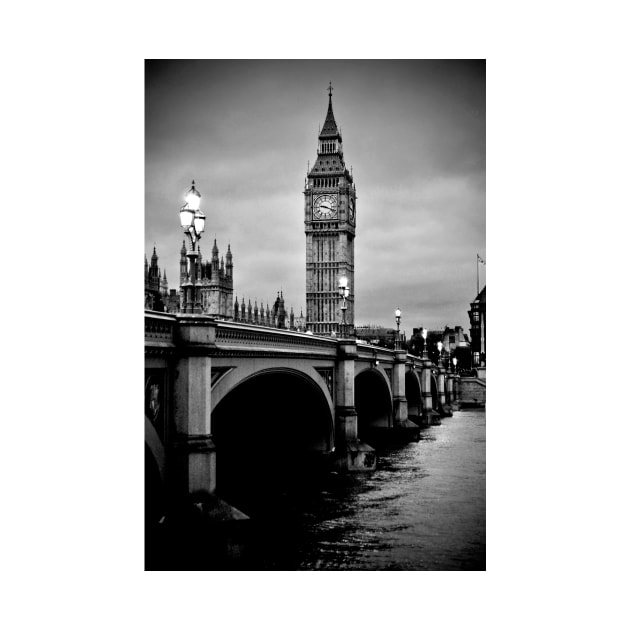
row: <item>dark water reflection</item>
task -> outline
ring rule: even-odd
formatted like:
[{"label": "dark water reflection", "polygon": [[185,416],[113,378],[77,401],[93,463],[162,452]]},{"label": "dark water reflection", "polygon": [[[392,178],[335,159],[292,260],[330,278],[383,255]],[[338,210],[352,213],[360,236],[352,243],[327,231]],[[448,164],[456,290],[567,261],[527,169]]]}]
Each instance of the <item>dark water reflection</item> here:
[{"label": "dark water reflection", "polygon": [[420,442],[378,452],[378,470],[357,476],[328,474],[304,481],[276,495],[261,494],[248,507],[254,525],[248,558],[233,568],[259,570],[485,570],[485,412],[481,410],[464,410],[444,419],[442,425],[423,429]]}]

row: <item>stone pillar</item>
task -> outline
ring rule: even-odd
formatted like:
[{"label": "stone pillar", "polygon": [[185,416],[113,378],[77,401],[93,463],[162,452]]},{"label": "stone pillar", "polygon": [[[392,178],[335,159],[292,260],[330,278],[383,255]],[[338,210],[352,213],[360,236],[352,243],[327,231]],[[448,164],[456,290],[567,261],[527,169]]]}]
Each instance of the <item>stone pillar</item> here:
[{"label": "stone pillar", "polygon": [[446,404],[450,406],[453,401],[453,378],[451,373],[447,372],[446,377],[445,383],[446,389]]},{"label": "stone pillar", "polygon": [[176,435],[175,442],[176,468],[174,481],[176,494],[181,497],[196,494],[213,494],[216,488],[216,450],[211,437],[211,364],[210,352],[214,346],[216,324],[207,318],[194,317],[178,318],[180,357],[176,367],[174,406],[174,415]]},{"label": "stone pillar", "polygon": [[446,393],[445,384],[446,376],[444,368],[440,367],[438,370],[437,383],[438,387],[439,409],[442,416],[451,416],[452,414],[448,405],[446,401]]},{"label": "stone pillar", "polygon": [[217,452],[212,438],[211,411],[211,354],[215,346],[216,323],[207,316],[189,315],[178,318],[178,334],[177,343],[180,357],[175,372],[174,415],[176,434],[173,452],[174,462],[173,474],[174,510],[167,518],[170,544],[174,545],[172,552],[177,569],[204,570],[223,567],[222,563],[242,556],[246,546],[249,517],[216,495]]},{"label": "stone pillar", "polygon": [[406,370],[407,354],[405,350],[396,350],[392,375],[392,384],[394,423],[394,431],[398,437],[406,441],[417,440],[419,436],[419,430],[417,425],[408,419],[408,405],[405,388],[405,376]]},{"label": "stone pillar", "polygon": [[433,411],[432,410],[431,379],[431,362],[427,360],[423,364],[421,375],[422,403],[422,426],[428,426],[432,424]]},{"label": "stone pillar", "polygon": [[450,403],[451,409],[455,411],[460,409],[459,400],[459,378],[457,374],[453,374],[451,380],[451,384],[452,392],[451,399]]},{"label": "stone pillar", "polygon": [[338,344],[336,374],[335,419],[335,465],[338,469],[346,471],[357,471],[374,470],[376,466],[376,460],[374,448],[358,440],[358,418],[354,402],[354,392],[355,362],[357,358],[357,349],[355,340],[340,339]]},{"label": "stone pillar", "polygon": [[398,349],[395,354],[392,377],[393,410],[394,412],[394,427],[404,426],[408,419],[408,413],[407,400],[405,394],[405,384],[406,352]]}]

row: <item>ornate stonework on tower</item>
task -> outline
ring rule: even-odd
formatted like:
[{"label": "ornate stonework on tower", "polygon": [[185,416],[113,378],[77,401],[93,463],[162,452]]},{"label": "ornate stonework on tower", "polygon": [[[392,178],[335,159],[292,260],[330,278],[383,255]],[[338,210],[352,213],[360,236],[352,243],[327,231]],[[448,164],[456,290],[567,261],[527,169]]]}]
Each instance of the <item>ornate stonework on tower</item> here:
[{"label": "ornate stonework on tower", "polygon": [[[217,318],[229,320],[233,318],[232,304],[233,296],[234,269],[232,252],[229,243],[225,261],[222,256],[219,261],[219,252],[215,238],[210,261],[204,261],[199,250],[195,272],[195,281],[199,289],[202,313]],[[179,305],[178,312],[183,312],[184,286],[188,280],[188,276],[185,241],[183,242],[180,254],[180,274]]]},{"label": "ornate stonework on tower", "polygon": [[200,287],[202,313],[224,319],[232,319],[233,281],[233,258],[229,244],[226,256],[227,260],[227,266],[222,256],[219,263],[219,252],[215,238],[212,250],[211,262],[204,262],[200,259],[198,277],[198,283]]},{"label": "ornate stonework on tower", "polygon": [[307,175],[304,192],[305,200],[306,265],[306,328],[317,334],[339,333],[341,320],[340,303],[338,292],[339,278],[344,275],[348,278],[350,294],[347,300],[346,322],[348,332],[354,328],[354,242],[356,227],[356,192],[352,175],[346,168],[343,155],[342,137],[334,118],[332,106],[332,86],[330,86],[328,110],[325,121],[318,138],[317,159]]}]

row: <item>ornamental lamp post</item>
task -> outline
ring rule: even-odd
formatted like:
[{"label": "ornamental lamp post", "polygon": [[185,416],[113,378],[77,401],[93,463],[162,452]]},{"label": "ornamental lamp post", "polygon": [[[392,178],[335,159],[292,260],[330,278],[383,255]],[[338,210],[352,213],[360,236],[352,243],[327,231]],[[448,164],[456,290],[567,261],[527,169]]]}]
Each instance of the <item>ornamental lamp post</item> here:
[{"label": "ornamental lamp post", "polygon": [[198,254],[198,248],[197,243],[201,236],[205,228],[205,215],[200,209],[200,204],[201,194],[196,190],[194,179],[192,185],[185,197],[186,203],[180,210],[180,222],[185,234],[188,236],[190,243],[190,248],[186,253],[188,261],[188,278],[184,290],[184,313],[200,313],[201,309],[197,294],[196,279],[196,261]]},{"label": "ornamental lamp post", "polygon": [[400,327],[401,315],[401,311],[399,307],[397,307],[394,313],[397,327],[396,333],[395,344],[394,350],[401,350],[400,339]]},{"label": "ornamental lamp post", "polygon": [[422,331],[422,336],[424,340],[423,357],[422,355],[423,360],[428,360],[428,356],[427,339],[428,330],[424,327]]},{"label": "ornamental lamp post", "polygon": [[349,295],[348,280],[346,276],[341,276],[339,280],[339,286],[338,288],[339,294],[342,299],[341,311],[342,311],[341,338],[345,338],[346,316],[346,310],[347,308],[346,299]]},{"label": "ornamental lamp post", "polygon": [[437,343],[438,355],[438,366],[439,368],[443,368],[442,357],[442,353],[443,345],[442,341],[438,341]]},{"label": "ornamental lamp post", "polygon": [[458,360],[457,357],[453,357],[452,361],[453,363],[454,368],[454,372],[457,374],[457,364]]}]

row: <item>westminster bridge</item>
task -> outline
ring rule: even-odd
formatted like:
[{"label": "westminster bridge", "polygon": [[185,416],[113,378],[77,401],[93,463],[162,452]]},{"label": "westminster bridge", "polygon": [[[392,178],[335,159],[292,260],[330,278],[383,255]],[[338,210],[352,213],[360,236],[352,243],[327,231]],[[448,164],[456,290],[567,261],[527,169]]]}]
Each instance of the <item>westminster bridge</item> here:
[{"label": "westminster bridge", "polygon": [[375,446],[384,441],[407,442],[418,439],[420,427],[438,423],[459,406],[462,378],[430,361],[395,350],[359,343],[355,339],[335,338],[219,320],[204,315],[174,315],[145,311],[145,471],[147,519],[160,518],[168,504],[194,501],[198,506],[222,503],[219,512],[229,518],[247,518],[220,499],[256,481],[259,487],[276,475],[292,475],[302,467],[326,463],[340,471],[357,472],[376,468]]}]

